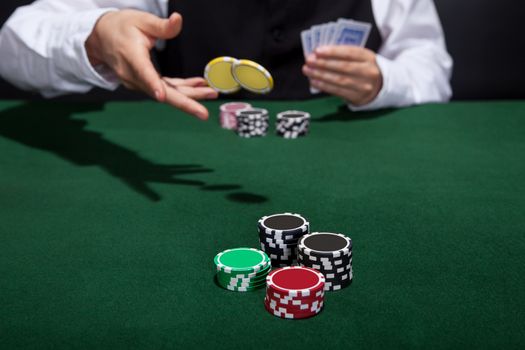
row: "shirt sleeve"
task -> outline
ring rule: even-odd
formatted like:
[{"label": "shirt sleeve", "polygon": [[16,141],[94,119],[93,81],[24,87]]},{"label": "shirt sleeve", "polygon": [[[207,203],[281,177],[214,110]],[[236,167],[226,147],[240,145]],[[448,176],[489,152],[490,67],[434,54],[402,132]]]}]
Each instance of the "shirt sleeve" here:
[{"label": "shirt sleeve", "polygon": [[370,110],[389,107],[402,107],[417,104],[435,102],[445,102],[449,100],[452,94],[450,83],[453,62],[446,49],[444,35],[438,15],[432,0],[394,0],[390,1],[378,0],[372,2],[376,22],[384,42],[376,57],[377,63],[381,70],[383,78],[383,86],[377,97],[369,104],[357,107],[349,103],[349,108],[353,110]]},{"label": "shirt sleeve", "polygon": [[0,64],[0,76],[21,89],[40,91],[46,98],[68,93],[81,93],[89,91],[95,86],[111,90],[119,86],[118,78],[104,65],[93,67],[89,62],[85,48],[85,43],[99,18],[105,13],[123,8],[133,8],[150,12],[159,15],[165,15],[164,1],[131,0],[125,1],[103,0],[70,1],[64,0],[39,0],[30,5],[18,8],[1,29],[0,34],[0,50],[2,57]]}]

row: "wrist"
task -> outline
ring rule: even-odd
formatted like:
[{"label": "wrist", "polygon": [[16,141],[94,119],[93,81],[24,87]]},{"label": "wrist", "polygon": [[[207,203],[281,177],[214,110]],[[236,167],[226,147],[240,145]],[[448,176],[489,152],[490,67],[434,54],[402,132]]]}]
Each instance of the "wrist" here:
[{"label": "wrist", "polygon": [[92,66],[96,66],[104,63],[102,54],[101,37],[99,32],[101,24],[101,20],[109,13],[105,13],[98,19],[91,33],[88,37],[85,42],[85,48],[87,56],[89,61]]}]

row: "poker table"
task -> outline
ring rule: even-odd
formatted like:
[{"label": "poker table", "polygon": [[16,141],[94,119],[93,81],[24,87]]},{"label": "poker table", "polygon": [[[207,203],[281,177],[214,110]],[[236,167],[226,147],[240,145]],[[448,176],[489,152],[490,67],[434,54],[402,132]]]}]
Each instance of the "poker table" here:
[{"label": "poker table", "polygon": [[[207,103],[212,115],[205,123],[164,105],[143,101],[85,104],[12,101],[0,101],[0,348],[173,348],[252,349],[495,348],[524,348],[525,337],[525,101],[465,102],[358,113],[348,112],[337,98],[324,98],[303,102],[284,101],[252,103],[270,110],[273,122],[278,111],[297,109],[312,113],[310,135],[294,140],[283,139],[271,132],[267,137],[246,139],[218,126],[219,101]],[[223,290],[214,281],[214,255],[227,248],[259,246],[256,223],[263,215],[292,211],[308,218],[312,231],[340,232],[353,239],[353,284],[342,291],[327,292],[324,309],[318,316],[304,320],[283,320],[268,313],[263,306],[264,289],[246,293]]]}]

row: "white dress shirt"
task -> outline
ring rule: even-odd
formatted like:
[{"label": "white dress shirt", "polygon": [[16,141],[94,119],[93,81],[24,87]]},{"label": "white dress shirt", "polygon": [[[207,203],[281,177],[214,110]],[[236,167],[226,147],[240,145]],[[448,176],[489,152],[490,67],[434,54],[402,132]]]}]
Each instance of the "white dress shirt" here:
[{"label": "white dress shirt", "polygon": [[[18,8],[5,24],[0,32],[0,76],[21,89],[40,91],[46,98],[73,92],[84,93],[96,86],[110,90],[116,89],[119,84],[118,78],[108,69],[92,67],[87,57],[85,43],[99,17],[108,11],[126,8],[132,8],[152,13],[166,18],[168,9],[168,0],[38,0],[30,5]],[[388,107],[399,107],[423,103],[449,101],[451,90],[449,82],[452,69],[452,60],[446,49],[441,25],[432,0],[372,0],[374,17],[383,41],[376,58],[383,75],[383,86],[376,99],[367,105],[359,107],[349,106],[352,110],[367,110]]]}]

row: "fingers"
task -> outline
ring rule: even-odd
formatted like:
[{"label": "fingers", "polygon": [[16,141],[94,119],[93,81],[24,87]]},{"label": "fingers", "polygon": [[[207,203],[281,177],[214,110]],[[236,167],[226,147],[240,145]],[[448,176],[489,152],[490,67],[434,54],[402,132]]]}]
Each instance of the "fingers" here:
[{"label": "fingers", "polygon": [[165,102],[175,107],[180,109],[189,114],[193,115],[202,120],[207,120],[209,115],[208,111],[204,106],[173,88],[165,87],[166,93],[166,97]]},{"label": "fingers", "polygon": [[363,105],[374,99],[381,87],[381,85],[374,85],[373,81],[366,79],[357,79],[353,77],[328,71],[308,70],[308,67],[304,67],[304,72],[311,80],[311,84],[313,87],[330,94],[338,96],[350,101],[356,105]]},{"label": "fingers", "polygon": [[156,39],[168,39],[178,35],[182,26],[182,17],[174,12],[168,19],[162,19],[151,14],[133,10],[122,10],[115,13],[115,18],[111,21],[106,17],[102,17],[98,24],[98,28],[103,27],[105,35],[101,36],[106,39],[101,43],[105,63],[110,66],[126,87],[130,89],[141,90],[161,102],[167,103],[203,120],[208,119],[208,111],[204,106],[193,99],[217,98],[217,93],[207,86],[206,82],[201,78],[174,80],[169,83],[177,87],[168,86],[167,82],[163,81],[153,65],[149,51]]},{"label": "fingers", "polygon": [[171,39],[175,37],[180,33],[182,26],[182,17],[177,13],[173,13],[170,17],[166,19],[160,18],[154,15],[147,13],[141,13],[140,21],[137,21],[139,28],[151,36],[160,39]]},{"label": "fingers", "polygon": [[171,78],[163,77],[164,82],[170,87],[175,89],[185,95],[193,99],[199,100],[204,99],[214,99],[218,97],[218,92],[208,86],[206,82],[203,78],[198,77],[185,79],[177,78]]},{"label": "fingers", "polygon": [[315,50],[315,54],[320,58],[334,58],[349,61],[355,61],[362,62],[367,61],[375,57],[374,53],[368,49],[355,46],[343,45],[338,46],[326,46],[320,47]]},{"label": "fingers", "polygon": [[190,85],[195,86],[209,86],[207,81],[204,78],[200,77],[192,77],[194,78],[189,78],[185,79]]},{"label": "fingers", "polygon": [[317,69],[322,70],[327,70],[339,73],[356,76],[364,76],[367,72],[368,63],[360,62],[348,61],[337,59],[330,59],[316,58],[315,55],[312,55],[307,58],[306,63],[309,68]]},{"label": "fingers", "polygon": [[217,98],[218,97],[218,93],[214,90],[208,87],[195,87],[181,86],[177,88],[177,90],[188,97],[189,97],[196,100],[213,99]]},{"label": "fingers", "polygon": [[148,52],[145,50],[136,50],[139,52],[131,56],[128,63],[131,69],[131,72],[134,78],[135,84],[143,91],[160,102],[164,102],[166,98],[166,89],[157,71],[154,67],[152,63]]},{"label": "fingers", "polygon": [[163,77],[163,80],[167,83],[172,86],[178,86],[182,85],[196,87],[200,86],[204,87],[209,85],[208,84],[204,78],[200,77],[187,78],[185,79],[179,78],[175,78]]},{"label": "fingers", "polygon": [[311,79],[314,80],[318,80],[329,84],[338,86],[342,88],[351,89],[357,90],[363,83],[360,79],[344,74],[337,73],[332,71],[312,69],[307,66],[303,66],[303,73]]},{"label": "fingers", "polygon": [[313,87],[328,93],[342,97],[350,101],[356,105],[363,105],[373,100],[377,95],[381,89],[383,83],[381,70],[377,63],[375,54],[371,51],[363,48],[348,46],[327,46],[316,49],[315,54],[309,56],[306,61],[306,65],[303,66],[303,72],[311,81]]},{"label": "fingers", "polygon": [[331,84],[330,83],[318,80],[312,80],[311,85],[315,88],[332,95],[338,96],[349,101],[353,101],[357,100],[359,96],[357,91],[350,90],[337,85]]}]

